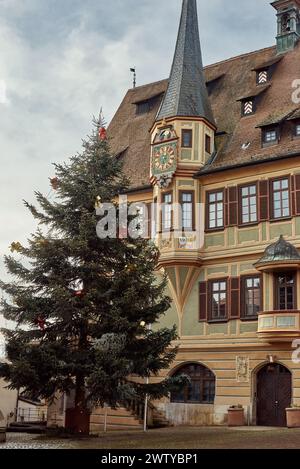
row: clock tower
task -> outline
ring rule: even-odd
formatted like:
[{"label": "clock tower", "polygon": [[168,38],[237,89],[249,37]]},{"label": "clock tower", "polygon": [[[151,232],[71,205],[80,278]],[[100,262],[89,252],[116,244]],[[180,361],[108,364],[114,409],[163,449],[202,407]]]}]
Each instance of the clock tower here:
[{"label": "clock tower", "polygon": [[184,168],[192,170],[199,170],[207,161],[214,151],[214,136],[216,128],[214,119],[208,96],[203,70],[201,49],[199,35],[197,9],[196,0],[183,0],[181,17],[176,47],[167,91],[164,98],[152,130],[152,164],[151,171],[152,181],[163,187],[170,184],[177,169]]},{"label": "clock tower", "polygon": [[[151,131],[151,181],[154,187],[154,197],[162,211],[157,216],[159,229],[157,239],[161,254],[160,263],[173,281],[172,289],[176,296],[179,310],[183,308],[186,288],[192,285],[192,280],[201,264],[201,251],[204,234],[204,221],[199,209],[201,188],[194,176],[213,156],[215,149],[215,136],[216,126],[208,95],[203,69],[199,32],[196,0],[183,0],[181,17],[176,47],[167,90]],[[198,237],[203,229],[203,236]]]}]

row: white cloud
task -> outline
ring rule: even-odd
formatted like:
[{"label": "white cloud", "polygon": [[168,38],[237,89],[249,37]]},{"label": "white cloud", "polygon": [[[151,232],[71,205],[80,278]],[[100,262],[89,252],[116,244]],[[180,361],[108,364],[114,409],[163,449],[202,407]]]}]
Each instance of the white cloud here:
[{"label": "white cloud", "polygon": [[[133,65],[137,66],[138,85],[166,78],[169,72],[175,43],[180,11],[181,0],[118,0],[108,3],[104,0],[15,0],[0,0],[0,155],[1,160],[0,183],[0,255],[2,259],[12,241],[24,242],[34,227],[33,221],[22,205],[22,199],[33,200],[33,191],[37,189],[49,193],[49,177],[54,174],[50,163],[64,160],[80,149],[81,139],[89,132],[92,115],[97,113],[102,105],[107,120],[111,119],[132,80],[129,70]],[[201,35],[205,62],[210,62],[268,45],[274,41],[277,18],[266,0],[238,0],[210,0],[210,2],[198,2]],[[2,260],[0,264],[0,277],[5,277]],[[1,91],[4,98],[5,104],[1,103]]]}]

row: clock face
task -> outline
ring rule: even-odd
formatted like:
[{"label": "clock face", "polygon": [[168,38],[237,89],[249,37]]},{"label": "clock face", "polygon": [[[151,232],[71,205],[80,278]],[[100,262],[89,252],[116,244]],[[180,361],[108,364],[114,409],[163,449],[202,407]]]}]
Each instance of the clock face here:
[{"label": "clock face", "polygon": [[174,145],[163,145],[157,148],[154,148],[153,153],[153,170],[161,172],[165,172],[174,167],[175,162],[176,158],[176,151]]}]

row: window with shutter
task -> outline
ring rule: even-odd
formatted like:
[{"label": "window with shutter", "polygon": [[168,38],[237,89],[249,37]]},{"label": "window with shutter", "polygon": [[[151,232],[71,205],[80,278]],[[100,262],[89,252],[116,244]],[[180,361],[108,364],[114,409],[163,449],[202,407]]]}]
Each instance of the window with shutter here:
[{"label": "window with shutter", "polygon": [[246,276],[241,278],[241,290],[242,288],[241,297],[241,318],[244,320],[256,320],[260,311],[262,310],[262,278],[259,274],[254,276]]},{"label": "window with shutter", "polygon": [[291,213],[290,202],[290,181],[289,177],[285,177],[285,178],[273,180],[271,182],[271,215],[272,219],[279,219],[286,218],[290,217]]},{"label": "window with shutter", "polygon": [[207,195],[206,218],[206,226],[208,230],[216,230],[224,228],[225,217],[224,210],[224,191],[223,189],[216,192],[208,192]]},{"label": "window with shutter", "polygon": [[244,186],[239,187],[239,224],[244,225],[253,224],[258,222],[258,215],[257,192],[257,185],[255,184]]},{"label": "window with shutter", "polygon": [[208,309],[209,307],[209,322],[226,322],[228,318],[228,294],[227,279],[223,279],[221,280],[213,280],[209,282]]}]

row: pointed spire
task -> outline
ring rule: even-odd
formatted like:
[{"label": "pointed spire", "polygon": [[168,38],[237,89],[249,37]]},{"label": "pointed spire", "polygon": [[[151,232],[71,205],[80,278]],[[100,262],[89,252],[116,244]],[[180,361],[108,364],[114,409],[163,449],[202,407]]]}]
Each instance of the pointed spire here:
[{"label": "pointed spire", "polygon": [[199,34],[197,10],[197,5],[196,0],[183,0],[181,18],[178,35],[176,48],[167,91],[160,109],[158,113],[157,120],[175,116],[205,117],[210,123],[214,124],[214,119],[208,96],[203,70],[202,58]]}]

